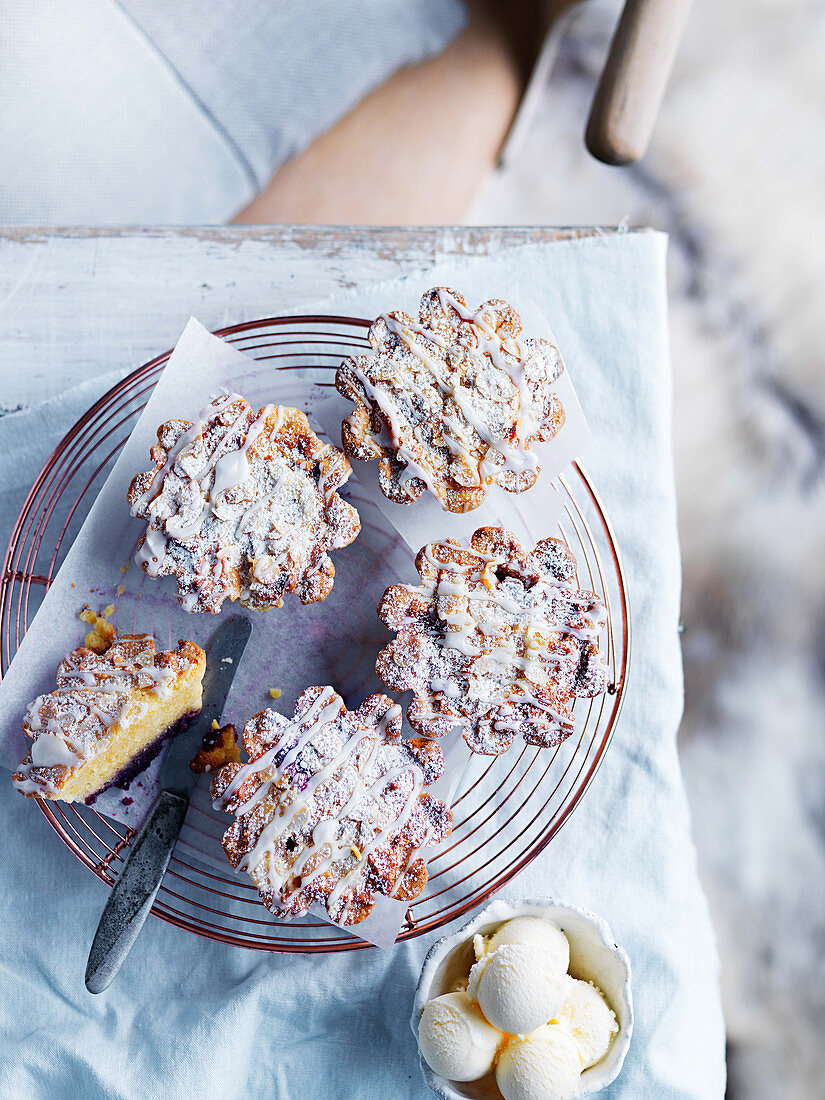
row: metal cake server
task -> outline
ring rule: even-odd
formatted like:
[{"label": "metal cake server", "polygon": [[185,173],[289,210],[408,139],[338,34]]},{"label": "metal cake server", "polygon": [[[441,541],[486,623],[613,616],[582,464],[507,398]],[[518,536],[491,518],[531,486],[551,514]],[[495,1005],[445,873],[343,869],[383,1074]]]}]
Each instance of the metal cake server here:
[{"label": "metal cake server", "polygon": [[191,727],[173,739],[160,773],[161,790],[132,841],[125,861],[104,908],[91,948],[85,976],[85,987],[93,994],[99,994],[110,985],[130,951],[152,907],[181,829],[198,776],[188,765],[214,720],[219,721],[236,671],[252,631],[252,623],[244,616],[233,616],[220,625],[207,645],[202,710]]}]

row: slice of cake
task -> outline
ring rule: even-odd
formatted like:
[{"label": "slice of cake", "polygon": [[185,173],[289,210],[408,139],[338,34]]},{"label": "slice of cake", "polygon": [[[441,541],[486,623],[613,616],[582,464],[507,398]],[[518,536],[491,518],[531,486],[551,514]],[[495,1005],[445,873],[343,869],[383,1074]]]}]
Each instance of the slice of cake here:
[{"label": "slice of cake", "polygon": [[206,653],[192,641],[180,641],[174,651],[158,652],[152,635],[123,635],[115,638],[101,654],[82,646],[68,655],[57,668],[57,689],[32,701],[23,719],[24,732],[33,742],[12,781],[23,795],[72,802],[91,801],[110,786],[124,787],[158,755],[164,741],[183,729],[200,710]]}]

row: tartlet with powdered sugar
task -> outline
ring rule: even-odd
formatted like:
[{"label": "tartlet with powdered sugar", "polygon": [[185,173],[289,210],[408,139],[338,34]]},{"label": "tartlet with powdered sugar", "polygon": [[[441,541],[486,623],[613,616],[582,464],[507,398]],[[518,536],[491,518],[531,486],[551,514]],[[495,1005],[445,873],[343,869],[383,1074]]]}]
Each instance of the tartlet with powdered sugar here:
[{"label": "tartlet with powdered sugar", "polygon": [[357,407],[342,424],[343,447],[350,458],[380,460],[379,481],[383,493],[395,503],[410,504],[429,488],[446,510],[459,513],[475,509],[484,501],[489,484],[496,483],[510,492],[521,492],[533,486],[540,471],[532,444],[553,439],[565,421],[564,408],[552,388],[564,369],[558,350],[548,340],[523,337],[520,315],[505,301],[491,299],[472,312],[461,294],[440,286],[423,294],[418,322],[400,310],[380,316],[369,329],[369,341],[375,353],[348,358],[337,371],[336,386]]},{"label": "tartlet with powdered sugar", "polygon": [[311,429],[305,414],[294,408],[269,405],[256,412],[242,396],[228,393],[213,400],[202,412],[198,421],[170,420],[158,428],[158,443],[151,450],[154,468],[135,477],[127,493],[132,515],[148,520],[148,529],[138,545],[137,561],[150,576],[176,575],[179,601],[186,611],[218,613],[226,598],[254,610],[282,606],[284,593],[297,592],[303,604],[324,600],[332,588],[335,570],[328,551],[351,544],[361,528],[357,511],[336,492],[352,472],[342,451],[321,441]]},{"label": "tartlet with powdered sugar", "polygon": [[432,738],[460,730],[472,751],[491,756],[505,752],[518,734],[528,743],[551,748],[569,735],[573,727],[572,704],[577,697],[593,697],[606,690],[606,666],[598,648],[598,636],[606,622],[606,609],[595,593],[577,589],[575,560],[563,541],[547,537],[528,553],[506,529],[489,527],[476,530],[468,548],[451,539],[426,545],[415,558],[421,585],[391,585],[380,603],[378,615],[398,636],[377,655],[376,672],[390,689],[415,693],[406,715],[415,731]]},{"label": "tartlet with powdered sugar", "polygon": [[379,894],[405,902],[419,896],[427,881],[427,868],[421,850],[448,837],[453,824],[449,808],[425,790],[443,771],[443,755],[434,741],[401,739],[402,709],[385,695],[373,695],[352,713],[331,687],[308,687],[299,697],[292,720],[269,709],[249,720],[241,736],[250,763],[225,765],[211,782],[215,807],[233,814],[236,819],[223,836],[223,848],[232,866],[251,875],[265,905],[282,918],[302,916],[312,904],[322,905],[333,920],[353,926],[369,915]]},{"label": "tartlet with powdered sugar", "polygon": [[205,652],[192,641],[181,641],[173,651],[158,652],[152,635],[120,635],[101,654],[82,646],[72,652],[58,665],[55,690],[32,701],[23,719],[23,730],[33,743],[12,780],[23,795],[70,802],[91,801],[110,786],[125,786],[156,757],[165,740],[175,735],[200,711],[205,663]]}]

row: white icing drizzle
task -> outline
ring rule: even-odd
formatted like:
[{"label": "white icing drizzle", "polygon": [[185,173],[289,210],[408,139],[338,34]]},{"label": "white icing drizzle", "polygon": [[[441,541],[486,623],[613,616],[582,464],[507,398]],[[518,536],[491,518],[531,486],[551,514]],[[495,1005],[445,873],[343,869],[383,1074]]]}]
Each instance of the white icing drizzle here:
[{"label": "white icing drizzle", "polygon": [[233,401],[238,399],[236,395],[230,394],[225,394],[213,400],[202,413],[202,417],[181,435],[168,453],[166,461],[159,471],[154,474],[148,488],[135,501],[131,507],[131,514],[136,517],[142,508],[153,501],[157,496],[167,475],[171,472],[178,457],[185,447],[201,434],[206,424],[206,413],[215,414],[221,412]]},{"label": "white icing drizzle", "polygon": [[31,750],[31,761],[33,766],[40,767],[50,767],[56,765],[61,765],[65,767],[73,767],[83,760],[83,755],[70,745],[67,738],[60,737],[57,732],[48,729],[42,731],[33,743]]},{"label": "white icing drizzle", "polygon": [[[413,786],[400,815],[381,828],[377,829],[373,839],[361,850],[361,861],[366,860],[368,855],[390,836],[399,834],[407,824],[414,810],[423,786],[423,774],[419,768],[408,766],[399,766],[389,771],[373,784],[369,791],[370,794],[376,795],[394,780],[407,772],[412,772]],[[351,870],[341,876],[329,896],[329,905],[334,906],[349,886],[354,872]],[[409,859],[403,871],[398,877],[402,880],[409,864]]]},{"label": "white icing drizzle", "polygon": [[538,424],[534,417],[529,417],[528,411],[532,403],[525,372],[526,351],[523,344],[516,336],[511,337],[516,348],[515,363],[509,362],[504,354],[504,343],[494,328],[487,323],[482,306],[473,314],[448,292],[441,287],[437,292],[442,309],[449,305],[466,321],[470,321],[487,334],[488,339],[481,345],[484,352],[489,355],[495,365],[509,376],[519,395],[519,407],[516,424],[519,446],[523,451],[526,447],[526,442],[536,431]]},{"label": "white icing drizzle", "polygon": [[[321,834],[321,843],[329,846],[329,852],[323,856],[309,876],[303,877],[299,888],[303,889],[313,880],[325,874],[352,846],[347,842],[338,843],[339,820],[364,796],[377,797],[393,780],[411,770],[413,777],[413,788],[400,815],[382,828],[376,830],[375,836],[360,852],[355,865],[342,875],[328,896],[328,906],[333,907],[352,883],[354,876],[367,856],[389,836],[399,833],[406,824],[414,809],[423,785],[423,776],[419,769],[404,764],[387,772],[367,788],[357,775],[353,792],[338,812],[339,816],[322,821],[313,831],[313,843],[303,855],[300,861],[300,868],[304,867],[319,846],[316,836],[319,826],[325,827]],[[290,873],[291,879],[297,879],[301,873],[296,862]],[[399,883],[404,877],[403,872],[399,877]]]},{"label": "white icing drizzle", "polygon": [[[291,764],[311,737],[340,711],[340,703],[335,701],[335,692],[329,687],[325,687],[305,713],[289,724],[277,743],[254,761],[246,765],[238,771],[221,796],[214,803],[214,809],[222,809],[250,775],[258,774],[273,766],[280,750],[279,746],[284,737],[296,727],[300,731],[294,746],[286,752],[278,769],[281,773]],[[235,812],[239,817],[245,813],[247,804],[243,803]],[[276,781],[277,776],[268,781],[271,787]]]},{"label": "white icing drizzle", "polygon": [[399,460],[405,463],[406,468],[400,483],[404,483],[412,477],[416,477],[423,481],[429,490],[437,495],[437,491],[434,485],[434,473],[420,464],[415,456],[403,439],[402,432],[397,420],[398,409],[393,402],[390,394],[376,386],[362,370],[353,364],[349,365],[369,396],[374,401],[386,418],[391,444]]},{"label": "white icing drizzle", "polygon": [[[470,426],[496,457],[486,456],[479,465],[480,479],[493,476],[503,469],[513,471],[536,470],[537,458],[527,449],[527,441],[536,432],[537,420],[528,414],[532,403],[524,368],[525,351],[519,340],[514,336],[515,353],[509,353],[515,362],[508,361],[503,340],[485,319],[483,307],[473,314],[448,292],[440,288],[437,293],[442,308],[452,307],[463,320],[473,323],[487,336],[486,340],[479,340],[479,352],[489,357],[493,364],[507,375],[518,393],[518,409],[516,415],[516,446],[494,434],[486,423],[475,412],[466,387],[458,385],[442,375],[444,363],[431,355],[414,337],[418,337],[445,350],[450,346],[436,331],[415,323],[402,323],[386,314],[381,317],[388,329],[403,342],[407,349],[428,367],[439,389],[453,399]],[[389,421],[394,443],[398,434],[393,421],[394,408],[390,395],[368,382],[370,393]],[[455,432],[456,425],[445,417],[444,421],[457,435],[447,444],[452,453],[470,461],[473,456],[464,432]],[[356,371],[363,384],[363,372]]]},{"label": "white icing drizzle", "polygon": [[[102,680],[98,678],[98,674],[93,671],[69,670],[61,676],[61,683],[72,689],[79,687],[98,692],[110,692],[113,688],[117,690],[117,680],[132,680],[136,673],[153,681],[153,692],[163,699],[171,697],[173,684],[178,672],[174,667],[161,667],[142,664],[106,669]],[[182,667],[188,667],[188,661],[183,660]]]},{"label": "white icing drizzle", "polygon": [[[18,771],[24,778],[12,780],[19,791],[29,794],[58,794],[62,781],[53,779],[43,770],[59,766],[67,771],[82,767],[96,754],[96,744],[84,745],[71,737],[72,723],[80,724],[90,716],[95,717],[105,731],[117,722],[125,729],[146,711],[145,704],[130,697],[136,678],[141,688],[140,679],[149,679],[152,693],[164,698],[170,698],[178,671],[175,667],[156,667],[152,650],[149,664],[136,660],[124,665],[90,669],[70,668],[59,671],[55,692],[40,696],[29,705],[25,719],[29,730],[35,735],[30,752],[30,762],[19,766]],[[44,709],[51,700],[57,700],[61,713],[44,714]],[[134,639],[144,645],[153,640],[149,634]],[[180,670],[188,667],[189,662],[183,659]]]},{"label": "white icing drizzle", "polygon": [[[443,543],[429,543],[424,550],[424,558],[439,572],[429,594],[446,626],[437,639],[444,650],[456,650],[468,656],[489,660],[505,668],[515,668],[522,672],[527,684],[540,686],[545,678],[546,666],[555,656],[544,646],[535,644],[535,634],[561,633],[570,635],[583,642],[595,641],[600,630],[598,607],[581,613],[586,625],[578,628],[562,623],[550,623],[545,617],[535,615],[545,596],[555,588],[567,591],[572,587],[564,582],[551,582],[542,577],[533,587],[533,606],[526,610],[497,584],[490,589],[479,590],[478,582],[488,567],[502,563],[493,555],[465,546],[453,547]],[[486,652],[474,639],[476,630],[484,637],[498,634],[506,624],[479,622],[469,609],[470,602],[491,604],[516,617],[520,625],[525,622],[525,651],[522,655],[508,646],[495,646]],[[562,726],[571,727],[570,719],[536,697],[533,692],[509,695],[505,702],[514,705],[529,704],[545,712]],[[435,552],[438,548],[458,550],[484,563],[482,569],[473,571],[458,562],[441,560]],[[434,677],[430,682],[432,692],[442,692],[449,699],[459,699],[462,694],[460,683],[451,678]],[[437,607],[440,597],[466,599],[468,609],[445,612]],[[500,729],[515,728],[520,720],[504,716],[496,721],[495,726]],[[468,581],[476,582],[471,589]]]},{"label": "white icing drizzle", "polygon": [[[503,559],[498,556],[481,551],[469,546],[456,546],[445,543],[431,543],[424,546],[424,558],[437,570],[464,574],[470,579],[475,580],[482,575],[486,567],[503,564]],[[468,570],[466,565],[453,561],[446,561],[434,555],[433,550],[439,547],[446,550],[459,550],[463,553],[475,557],[486,564],[481,569],[473,571]],[[558,579],[553,579],[552,586],[556,588],[572,591],[574,586],[569,582]],[[524,576],[523,572],[511,562],[508,566],[508,572],[514,576]]]},{"label": "white icing drizzle", "polygon": [[[525,704],[531,705],[545,712],[563,727],[571,729],[573,724],[571,719],[529,693],[518,695],[510,696],[506,702],[514,705]],[[509,729],[518,728],[522,720],[514,716],[510,719],[505,716],[497,719],[493,726],[498,729]]]},{"label": "white icing drizzle", "polygon": [[[464,546],[456,547],[441,543],[429,543],[424,550],[424,555],[427,561],[438,570],[469,575],[466,565],[452,561],[445,561],[433,555],[434,548],[439,547],[450,550],[458,549],[462,552],[477,558],[486,563],[494,563],[499,564],[499,559],[492,555]],[[471,575],[480,575],[483,569]]]},{"label": "white icing drizzle", "polygon": [[[245,411],[229,425],[200,470],[190,480],[193,487],[197,486],[205,499],[200,514],[185,523],[175,516],[166,519],[162,529],[149,525],[144,542],[136,556],[137,564],[145,566],[148,575],[156,576],[170,539],[183,541],[197,536],[220,503],[220,498],[229,491],[244,484],[251,475],[248,451],[267,426],[267,422],[277,407],[270,404],[265,407],[247,430],[244,442],[232,450],[224,450],[227,441],[246,416]],[[202,433],[209,419],[232,403],[244,400],[234,393],[219,397],[203,410],[197,423],[182,435],[171,450],[161,470],[155,474],[149,488],[132,504],[131,515],[136,516],[149,506],[162,490],[164,480],[173,469],[180,453]],[[239,524],[242,530],[262,502],[256,502],[243,515]],[[192,610],[197,601],[197,593],[189,593],[182,602],[187,610]],[[277,431],[282,414],[277,408],[278,416],[269,432]],[[215,570],[220,573],[220,561]]]},{"label": "white icing drizzle", "polygon": [[398,704],[393,704],[384,714],[379,720],[377,724],[377,732],[379,736],[384,736],[389,726],[395,723],[402,713],[402,707]]},{"label": "white icing drizzle", "polygon": [[[481,651],[472,640],[474,629],[474,620],[469,610],[441,611],[439,613],[447,628],[443,633],[441,640],[442,648],[459,650],[468,656],[479,656]],[[434,590],[436,601],[441,595],[463,598],[469,601],[471,597],[465,576],[458,581],[437,581]]]},{"label": "white icing drizzle", "polygon": [[[380,828],[355,858],[353,865],[342,873],[326,901],[330,909],[336,905],[361,871],[366,857],[389,837],[402,831],[414,811],[423,786],[423,772],[413,761],[391,768],[367,787],[363,778],[389,726],[395,723],[402,713],[399,704],[392,704],[376,723],[375,730],[348,739],[336,755],[308,779],[306,787],[294,793],[293,800],[264,826],[251,849],[243,856],[238,865],[239,870],[253,870],[268,856],[267,883],[282,903],[287,903],[293,894],[324,874],[352,849],[350,842],[338,840],[342,822],[353,808],[365,798],[378,798],[388,785],[406,773],[412,775],[412,788],[400,813]],[[274,788],[280,786],[287,768],[297,760],[302,750],[323,727],[341,713],[340,700],[328,686],[316,699],[307,712],[279,731],[278,742],[253,761],[239,769],[223,793],[214,803],[215,809],[224,809],[248,778],[270,772],[254,793],[233,811],[238,818],[248,815]],[[312,839],[295,863],[280,874],[276,873],[274,853],[280,838],[293,827],[295,820],[309,808],[315,792],[358,752],[364,741],[371,743],[368,754],[358,770],[352,769],[353,789],[333,817],[321,819],[313,828]],[[276,766],[275,761],[282,751],[280,747],[297,729],[297,738]],[[324,851],[308,875],[304,875],[304,869],[317,853]],[[404,876],[406,866],[399,876],[398,887]],[[295,884],[284,892],[289,883]]]},{"label": "white icing drizzle", "polygon": [[431,689],[436,692],[442,692],[447,698],[454,699],[461,697],[461,689],[459,684],[454,680],[450,678],[434,678],[430,683]]}]

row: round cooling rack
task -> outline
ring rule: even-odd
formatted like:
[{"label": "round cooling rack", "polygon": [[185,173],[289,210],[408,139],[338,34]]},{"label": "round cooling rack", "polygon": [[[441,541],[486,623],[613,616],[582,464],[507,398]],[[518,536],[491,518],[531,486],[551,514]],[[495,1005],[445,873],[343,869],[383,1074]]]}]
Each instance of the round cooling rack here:
[{"label": "round cooling rack", "polygon": [[[555,530],[538,530],[537,539],[551,534],[564,539],[577,560],[579,585],[596,592],[607,606],[608,622],[602,642],[611,686],[604,696],[577,702],[574,733],[558,747],[544,750],[518,743],[500,758],[474,757],[453,802],[453,835],[430,857],[428,886],[409,908],[399,939],[409,939],[439,927],[480,905],[545,849],[586,792],[613,737],[625,691],[631,641],[624,573],[608,518],[585,472],[575,463],[556,483],[563,505],[563,518]],[[135,370],[103,396],[69,431],[39,474],[15,523],[0,577],[0,672],[5,672],[65,553],[129,435],[169,357],[169,351]],[[226,943],[264,951],[317,952],[352,950],[371,946],[357,935],[311,917],[296,922],[279,922],[262,907],[252,881],[217,862],[207,865],[179,843],[151,912],[178,927]],[[219,330],[216,334],[264,365],[257,370],[312,368],[314,385],[333,386],[333,372],[344,357],[366,350],[368,320],[341,316],[295,316],[252,321]],[[67,847],[102,880],[112,886],[134,832],[86,805],[36,801]],[[415,578],[410,552],[410,582]]]}]

